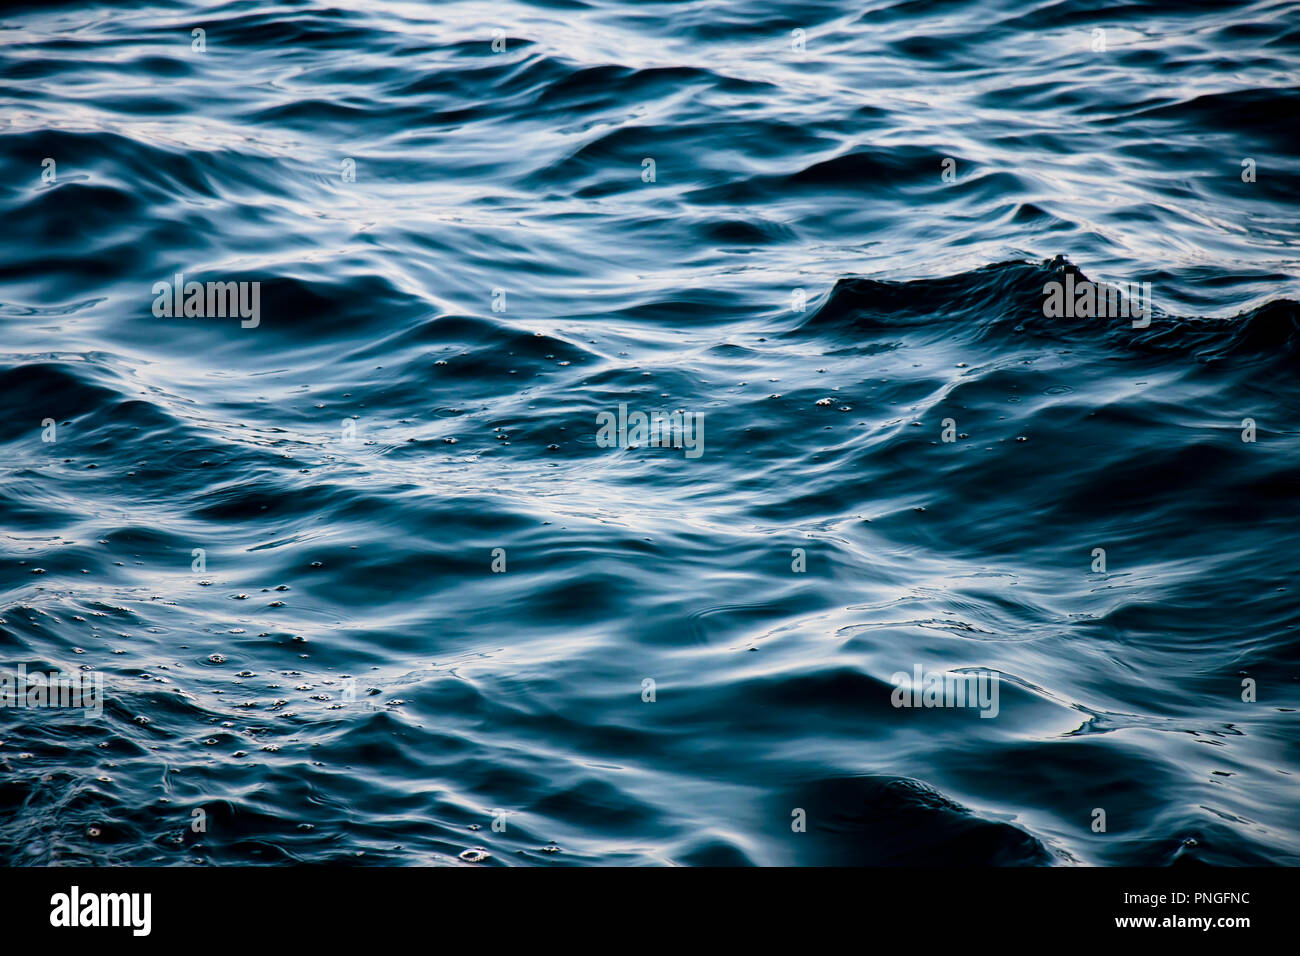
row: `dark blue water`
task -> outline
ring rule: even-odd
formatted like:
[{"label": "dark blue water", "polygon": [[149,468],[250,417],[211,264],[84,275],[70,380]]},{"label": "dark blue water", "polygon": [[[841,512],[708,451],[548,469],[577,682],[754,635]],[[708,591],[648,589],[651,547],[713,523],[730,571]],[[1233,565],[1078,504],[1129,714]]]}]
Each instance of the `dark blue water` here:
[{"label": "dark blue water", "polygon": [[[445,863],[518,864],[1300,864],[1300,608],[1296,588],[1300,450],[1300,10],[1296,3],[828,2],[244,3],[119,8],[73,4],[8,9],[0,23],[0,664],[13,670],[103,675],[104,710],[0,708],[0,859],[7,863]],[[1151,285],[1151,319],[1045,316],[1044,287],[1065,277]],[[704,415],[703,450],[598,445],[597,415],[620,408]],[[154,285],[188,280],[260,283],[259,319],[156,316]],[[1000,709],[893,707],[894,673],[992,673]]]}]

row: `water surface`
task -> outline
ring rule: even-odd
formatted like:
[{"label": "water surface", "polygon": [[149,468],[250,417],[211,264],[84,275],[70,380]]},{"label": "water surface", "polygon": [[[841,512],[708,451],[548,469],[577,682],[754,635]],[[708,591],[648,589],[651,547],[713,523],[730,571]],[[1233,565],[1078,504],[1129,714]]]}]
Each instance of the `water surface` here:
[{"label": "water surface", "polygon": [[[1031,864],[1300,864],[1296,535],[1300,487],[1300,219],[1300,16],[1294,3],[828,2],[247,3],[11,7],[0,22],[0,657],[7,669],[102,673],[107,697],[101,717],[65,709],[0,709],[0,859],[9,864]],[[1152,321],[1044,316],[1044,286],[1066,276],[1152,284]],[[623,405],[704,415],[704,450],[599,447],[595,416]],[[894,708],[892,675],[916,669],[997,674],[1000,710]],[[259,281],[261,319],[155,317],[155,282]]]}]

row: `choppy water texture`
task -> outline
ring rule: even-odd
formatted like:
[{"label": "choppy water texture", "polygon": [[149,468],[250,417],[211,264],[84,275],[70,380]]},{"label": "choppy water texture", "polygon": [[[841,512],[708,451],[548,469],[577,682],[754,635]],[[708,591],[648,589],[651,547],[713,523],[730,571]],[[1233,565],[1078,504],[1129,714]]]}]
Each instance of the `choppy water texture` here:
[{"label": "choppy water texture", "polygon": [[[0,445],[3,451],[0,657],[8,668],[102,672],[109,694],[103,715],[19,708],[0,711],[0,859],[13,863],[1020,864],[1300,863],[1297,613],[1300,9],[1293,3],[898,2],[271,4],[10,7],[0,25]],[[1156,314],[1145,330],[1124,319],[1045,319],[1042,287],[1071,269],[1098,279],[1151,282]],[[1000,673],[1000,712],[892,707],[890,675],[915,668]],[[597,447],[595,417],[619,407],[703,412],[706,451]],[[189,280],[260,281],[262,320],[154,317],[152,286],[179,272]]]}]

